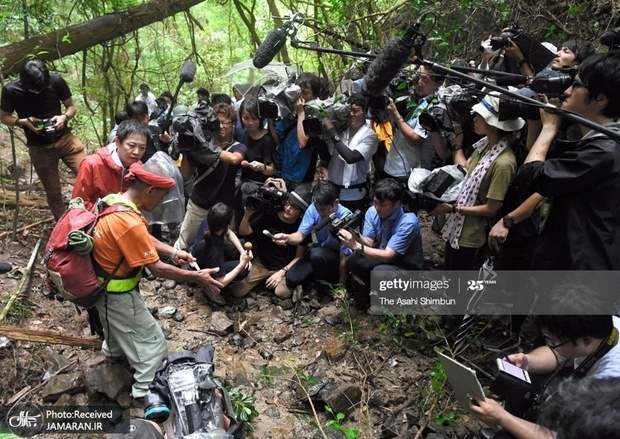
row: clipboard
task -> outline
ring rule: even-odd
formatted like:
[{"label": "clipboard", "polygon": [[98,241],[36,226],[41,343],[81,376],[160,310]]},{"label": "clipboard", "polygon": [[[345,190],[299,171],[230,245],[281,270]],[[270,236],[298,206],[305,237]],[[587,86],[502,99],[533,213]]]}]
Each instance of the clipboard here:
[{"label": "clipboard", "polygon": [[449,382],[454,390],[457,401],[462,408],[469,411],[472,399],[483,400],[485,396],[481,385],[474,370],[443,354],[438,352],[440,362],[444,368]]}]

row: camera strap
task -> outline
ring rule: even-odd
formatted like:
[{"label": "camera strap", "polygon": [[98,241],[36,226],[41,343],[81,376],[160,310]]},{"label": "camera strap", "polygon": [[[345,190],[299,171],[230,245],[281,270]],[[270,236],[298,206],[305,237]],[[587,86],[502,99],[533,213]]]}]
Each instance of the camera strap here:
[{"label": "camera strap", "polygon": [[574,374],[577,376],[585,376],[595,363],[601,359],[605,355],[613,348],[617,345],[619,337],[619,333],[618,329],[614,327],[611,332],[606,339],[602,341],[596,351],[586,357],[579,365],[575,370]]},{"label": "camera strap", "polygon": [[[215,162],[208,167],[204,172],[197,177],[195,179],[193,184],[196,185],[207,177],[212,173],[214,172],[214,171],[220,163],[220,159],[218,154],[218,157]],[[235,141],[230,146],[225,149],[224,150],[224,151],[228,151],[234,146],[238,145],[240,143]]]}]

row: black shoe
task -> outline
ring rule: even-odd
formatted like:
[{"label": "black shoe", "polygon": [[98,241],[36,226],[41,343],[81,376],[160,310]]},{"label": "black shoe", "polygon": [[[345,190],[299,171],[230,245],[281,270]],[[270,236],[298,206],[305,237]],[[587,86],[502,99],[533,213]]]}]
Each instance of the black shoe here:
[{"label": "black shoe", "polygon": [[7,262],[3,261],[0,261],[0,274],[3,274],[11,271],[12,269],[12,265]]}]

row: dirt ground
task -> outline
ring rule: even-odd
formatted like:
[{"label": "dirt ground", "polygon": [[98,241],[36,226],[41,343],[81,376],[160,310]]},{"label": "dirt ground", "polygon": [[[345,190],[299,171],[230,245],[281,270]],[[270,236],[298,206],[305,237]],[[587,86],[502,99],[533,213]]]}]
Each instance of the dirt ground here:
[{"label": "dirt ground", "polygon": [[[248,438],[323,438],[316,420],[329,438],[345,437],[343,433],[325,425],[331,417],[325,410],[326,402],[338,406],[345,415],[341,429],[358,430],[358,438],[463,438],[480,425],[456,406],[448,388],[433,391],[436,361],[432,346],[442,346],[446,337],[438,320],[429,319],[409,320],[359,314],[340,299],[314,293],[286,311],[272,302],[271,293],[259,290],[249,296],[247,309],[234,312],[228,308],[214,309],[197,288],[172,282],[142,280],[141,291],[147,304],[161,324],[167,337],[169,351],[192,350],[208,342],[215,347],[216,376],[247,395],[253,395],[258,416],[250,423]],[[48,379],[60,369],[59,377],[75,373],[80,374],[103,363],[101,354],[93,349],[25,342],[11,342],[0,348],[0,404],[13,404],[19,392],[30,386],[30,390],[19,402],[41,403],[45,394],[50,403]],[[30,289],[4,323],[32,329],[56,331],[65,335],[90,336],[85,312],[78,314],[73,304],[46,299],[43,294],[43,272],[40,252]],[[15,266],[15,271],[0,277],[0,304],[4,307],[38,238],[46,239],[47,224],[18,233],[17,237],[3,236],[0,242],[0,260],[8,260]],[[421,214],[427,269],[441,266],[443,242],[430,231],[430,220]],[[60,403],[83,404],[105,397],[87,391],[88,386],[78,383],[55,400]],[[46,208],[27,207],[20,211],[20,227],[50,216]],[[13,207],[0,204],[0,233],[11,229]],[[234,324],[224,335],[213,328],[215,318],[222,319],[222,312]],[[11,192],[4,147],[0,172],[6,191]],[[35,178],[26,199],[40,199],[44,196]],[[489,359],[473,347],[467,357],[474,363],[483,363]],[[122,406],[128,406],[128,387],[115,400]],[[20,180],[25,187],[30,184],[27,169]],[[165,313],[170,305],[177,310],[169,318]]]}]

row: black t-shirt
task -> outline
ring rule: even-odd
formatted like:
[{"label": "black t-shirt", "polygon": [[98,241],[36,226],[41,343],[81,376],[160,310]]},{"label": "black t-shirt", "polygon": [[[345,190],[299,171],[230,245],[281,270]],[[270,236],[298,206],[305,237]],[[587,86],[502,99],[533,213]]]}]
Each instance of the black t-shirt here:
[{"label": "black t-shirt", "polygon": [[[222,202],[230,206],[234,206],[235,188],[235,178],[238,168],[221,160],[216,167],[210,174],[195,185],[190,196],[191,200],[200,207],[204,209],[208,209],[218,202]],[[245,159],[247,147],[240,143],[235,143],[227,150],[232,153],[238,152],[242,154]],[[199,164],[197,166],[196,178],[199,178],[210,166]]]},{"label": "black t-shirt", "polygon": [[[269,165],[273,163],[273,153],[275,144],[271,135],[267,133],[258,140],[252,139],[247,132],[244,138],[244,142],[247,148],[246,159],[248,162],[257,161]],[[260,182],[264,182],[267,178],[263,173],[254,171],[249,168],[243,168],[242,171],[241,177],[243,181],[250,180]]]},{"label": "black t-shirt", "polygon": [[[63,78],[55,73],[50,73],[50,81],[48,86],[40,93],[32,93],[22,86],[21,81],[16,81],[3,87],[0,108],[4,111],[10,113],[16,112],[19,118],[36,117],[34,118],[45,119],[62,114],[61,107],[61,103],[71,97],[71,92],[67,84]],[[24,129],[28,146],[38,146],[47,145],[54,142],[68,132],[70,128],[66,127],[62,130],[51,133],[35,133],[28,129]]]},{"label": "black t-shirt", "polygon": [[289,224],[282,221],[275,212],[266,212],[262,213],[257,213],[251,218],[250,223],[253,233],[250,239],[253,244],[253,252],[267,269],[274,270],[280,269],[290,262],[295,256],[296,250],[296,246],[289,245],[285,246],[276,245],[273,241],[261,233],[264,229],[269,230],[272,234],[281,233],[290,234],[296,232],[301,222],[301,218],[293,224]]}]

